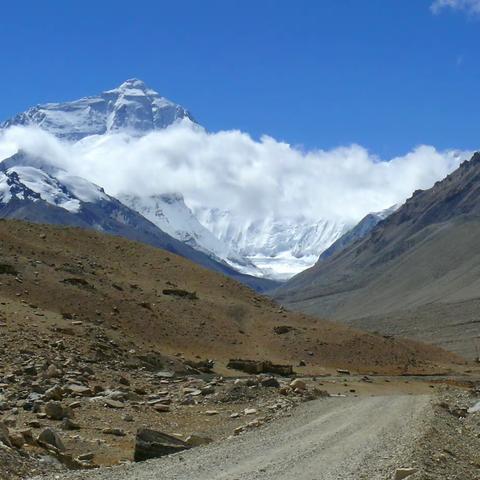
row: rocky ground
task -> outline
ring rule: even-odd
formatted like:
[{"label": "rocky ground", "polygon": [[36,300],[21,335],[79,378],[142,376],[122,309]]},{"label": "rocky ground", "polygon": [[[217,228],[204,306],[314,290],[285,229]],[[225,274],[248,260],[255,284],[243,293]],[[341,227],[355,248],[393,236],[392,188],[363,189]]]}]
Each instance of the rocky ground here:
[{"label": "rocky ground", "polygon": [[424,435],[419,439],[415,449],[414,460],[418,467],[419,472],[411,479],[432,480],[436,479],[449,480],[480,480],[480,391],[478,386],[465,390],[447,386],[438,393],[433,403],[434,415],[424,426]]},{"label": "rocky ground", "polygon": [[[19,330],[19,335],[30,347],[21,349],[16,341],[4,345],[2,358],[9,360],[0,368],[0,460],[0,478],[11,479],[22,478],[26,475],[67,469],[86,469],[132,461],[135,447],[135,435],[138,429],[145,427],[177,436],[192,445],[225,438],[259,426],[289,412],[297,403],[328,395],[310,381],[308,387],[303,381],[262,375],[225,379],[213,373],[203,373],[177,360],[165,360],[165,371],[145,366],[131,366],[132,354],[118,349],[114,359],[101,360],[81,354],[89,337],[66,336],[61,340],[53,341],[47,336],[36,338],[34,334]],[[110,342],[95,329],[93,334],[105,355]],[[77,324],[73,328],[83,327]]]},{"label": "rocky ground", "polygon": [[401,480],[405,478],[412,480],[474,480],[479,478],[479,397],[474,386],[443,386],[435,385],[429,394],[416,394],[366,395],[325,398],[299,405],[287,415],[228,439],[151,461],[127,464],[109,469],[100,469],[90,472],[71,473],[47,476],[48,479],[60,478],[66,480],[154,480],[158,478],[183,480],[290,480],[294,478],[301,480]]}]

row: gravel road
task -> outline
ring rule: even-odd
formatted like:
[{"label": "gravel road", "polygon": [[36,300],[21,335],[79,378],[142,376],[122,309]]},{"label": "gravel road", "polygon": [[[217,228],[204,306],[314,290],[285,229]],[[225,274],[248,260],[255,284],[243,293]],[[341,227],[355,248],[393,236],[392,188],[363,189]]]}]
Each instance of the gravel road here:
[{"label": "gravel road", "polygon": [[392,396],[333,398],[311,402],[298,407],[291,416],[222,443],[212,444],[158,460],[90,472],[71,473],[64,476],[51,478],[94,480],[293,480],[392,479],[396,467],[409,465],[410,451],[425,419],[433,413],[430,404],[431,397],[423,395],[392,395]]}]

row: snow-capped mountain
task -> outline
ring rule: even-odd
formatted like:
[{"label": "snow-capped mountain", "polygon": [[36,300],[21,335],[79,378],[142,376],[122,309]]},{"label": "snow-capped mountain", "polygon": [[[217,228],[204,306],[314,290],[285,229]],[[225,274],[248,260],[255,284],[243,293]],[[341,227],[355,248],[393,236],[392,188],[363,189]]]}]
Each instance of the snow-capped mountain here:
[{"label": "snow-capped mountain", "polygon": [[218,238],[204,226],[200,223],[190,208],[186,205],[182,194],[177,193],[142,196],[129,194],[119,195],[118,198],[126,205],[138,212],[165,232],[177,239],[196,249],[221,260],[225,261],[241,272],[251,274],[256,274],[262,276],[262,272],[255,267],[252,263],[240,255],[234,248]]},{"label": "snow-capped mountain", "polygon": [[195,212],[200,222],[221,240],[233,248],[263,271],[264,276],[278,280],[286,279],[315,264],[322,252],[346,232],[350,226],[338,221],[322,220],[315,222],[302,217],[281,219],[271,217],[256,221],[243,220],[235,216],[230,212],[217,209],[198,208]]},{"label": "snow-capped mountain", "polygon": [[[279,218],[271,216],[260,220],[246,219],[231,212],[207,207],[190,210],[181,193],[171,194],[160,190],[154,195],[143,193],[139,185],[132,185],[127,191],[135,193],[121,196],[121,201],[163,232],[200,252],[209,256],[214,262],[226,263],[240,272],[265,278],[286,279],[313,265],[322,253],[353,226],[333,219],[307,219],[303,217]],[[0,125],[4,129],[14,125],[39,127],[61,139],[73,143],[82,148],[107,140],[107,134],[120,132],[137,137],[169,126],[178,121],[196,123],[186,109],[166,99],[136,78],[125,82],[118,87],[95,96],[68,102],[39,105],[21,113]],[[87,200],[89,189],[84,183],[85,197],[72,184],[74,177],[58,170],[52,171],[51,165],[46,161],[29,158],[29,164],[13,163],[11,159],[5,163],[2,184],[5,198],[12,194],[10,186],[18,182],[31,190],[22,192],[31,200],[36,196],[49,204],[60,208],[78,216],[84,207],[95,203]],[[96,186],[97,195],[101,194],[113,200]],[[19,169],[20,165],[38,170]],[[101,219],[97,217],[97,223],[102,224]],[[13,160],[18,162],[19,157],[15,156]],[[7,167],[16,167],[10,172]]]},{"label": "snow-capped mountain", "polygon": [[106,91],[97,96],[83,98],[75,101],[59,103],[49,103],[36,106],[0,124],[0,128],[5,128],[16,125],[25,126],[36,125],[58,137],[72,141],[76,141],[88,136],[97,135],[119,131],[125,131],[135,135],[143,134],[153,130],[164,128],[179,120],[185,119],[194,122],[193,118],[187,110],[180,106],[161,96],[155,91],[147,87],[143,81],[136,79],[130,79],[114,89]]},{"label": "snow-capped mountain", "polygon": [[43,159],[20,153],[0,162],[0,218],[9,218],[42,223],[73,226],[96,230],[149,244],[166,250],[189,259],[205,267],[236,279],[260,291],[273,288],[276,284],[268,280],[242,274],[222,261],[195,249],[171,236],[134,210],[123,204],[117,199],[106,194],[103,189],[85,179],[70,175],[66,172],[51,165]]},{"label": "snow-capped mountain", "polygon": [[400,208],[402,204],[399,203],[381,211],[367,214],[358,224],[348,231],[326,249],[320,256],[319,260],[324,260],[343,250],[356,241],[367,236],[378,224]]}]

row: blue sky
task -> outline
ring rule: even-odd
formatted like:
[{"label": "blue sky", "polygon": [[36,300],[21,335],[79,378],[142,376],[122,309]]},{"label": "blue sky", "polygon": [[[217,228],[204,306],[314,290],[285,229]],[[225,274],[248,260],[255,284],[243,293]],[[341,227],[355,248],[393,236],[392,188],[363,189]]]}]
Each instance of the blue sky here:
[{"label": "blue sky", "polygon": [[264,133],[307,149],[327,148],[358,143],[386,159],[406,152],[420,144],[431,144],[440,149],[450,148],[473,149],[480,147],[480,10],[478,0],[437,0],[437,12],[432,11],[433,0],[265,0],[89,1],[76,2],[46,0],[42,1],[3,2],[0,23],[0,118],[4,119],[37,103],[73,99],[114,87],[129,77],[138,77],[167,97],[189,108],[200,123],[211,130],[239,128],[257,138]]}]

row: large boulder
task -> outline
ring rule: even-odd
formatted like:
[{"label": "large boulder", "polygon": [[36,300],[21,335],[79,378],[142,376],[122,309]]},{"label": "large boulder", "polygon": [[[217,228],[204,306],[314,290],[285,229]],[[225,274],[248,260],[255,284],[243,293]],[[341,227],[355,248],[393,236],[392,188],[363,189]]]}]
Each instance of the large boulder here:
[{"label": "large boulder", "polygon": [[37,440],[38,444],[46,448],[53,447],[59,451],[65,451],[65,447],[60,437],[55,430],[49,428],[45,428],[39,435]]},{"label": "large boulder", "polygon": [[142,428],[137,431],[135,442],[134,460],[137,462],[172,454],[191,448],[188,444],[177,438],[158,431]]}]

